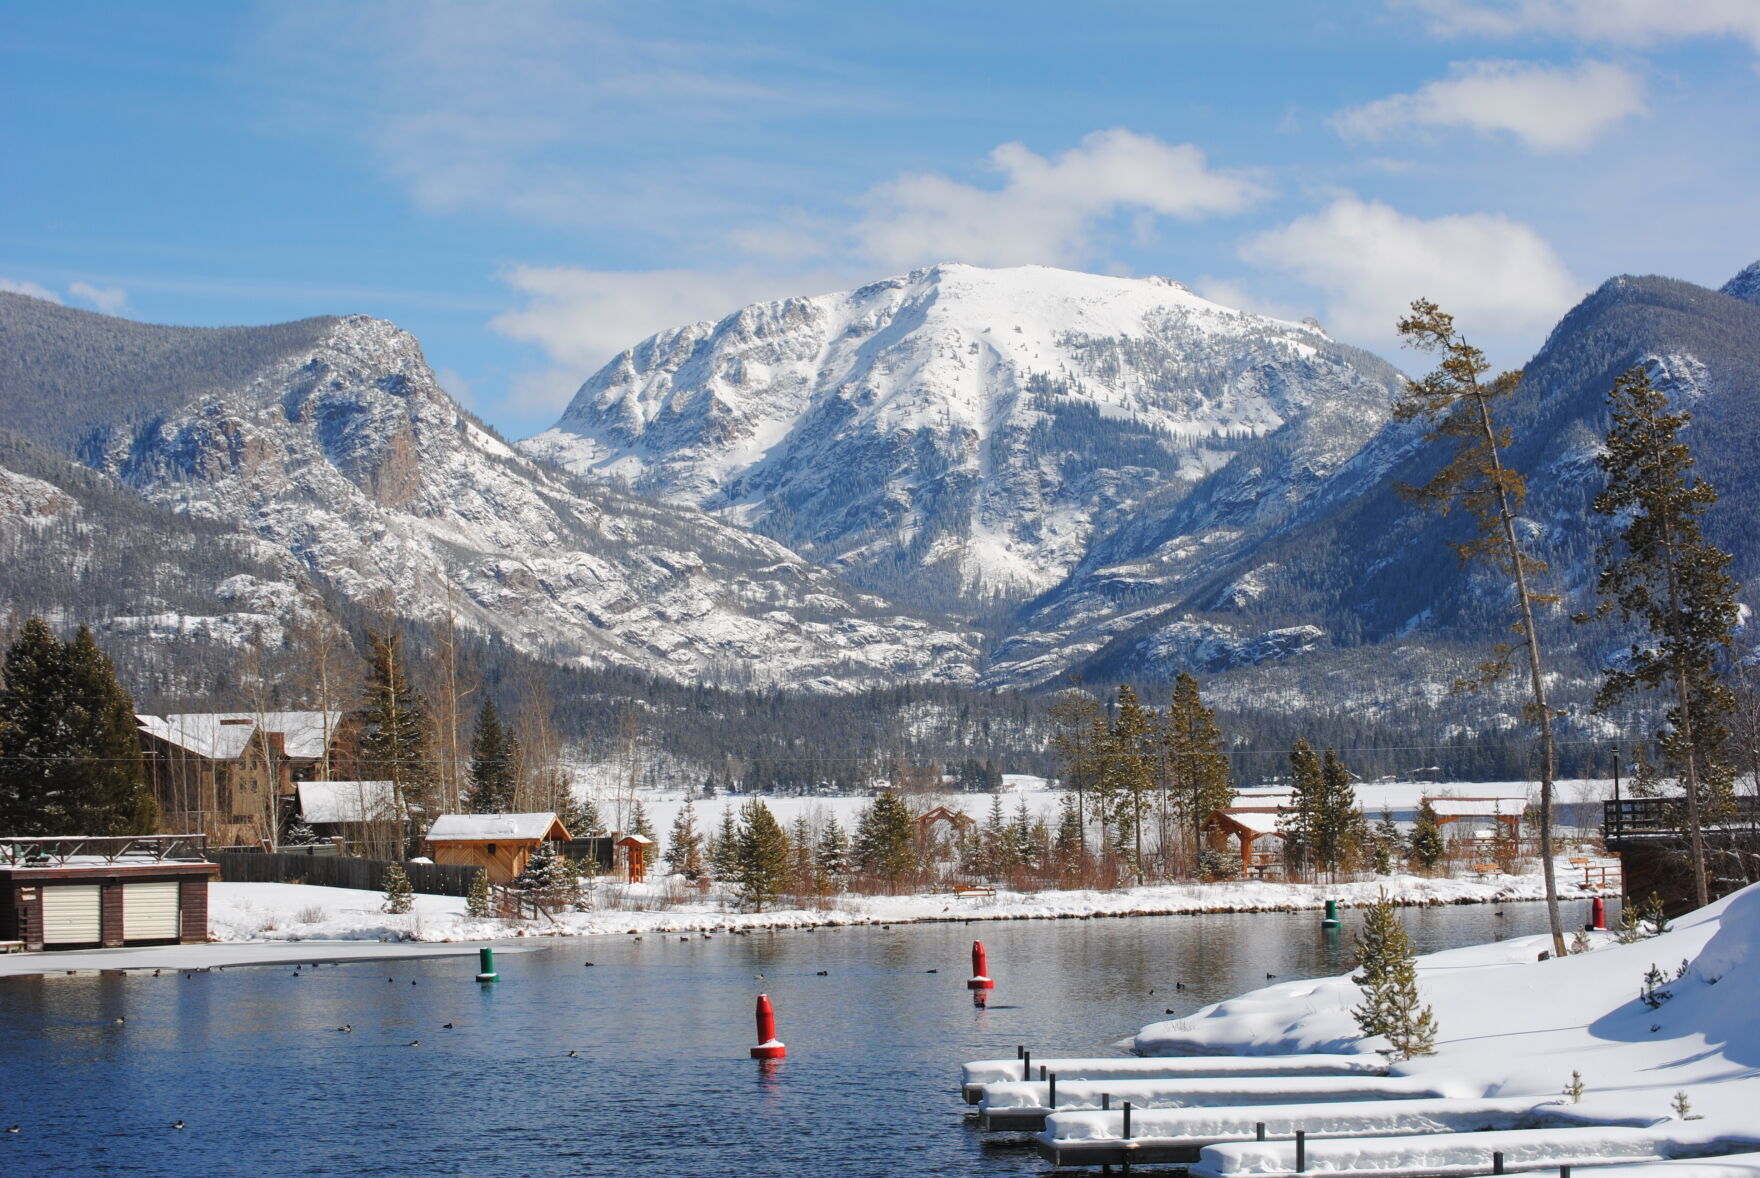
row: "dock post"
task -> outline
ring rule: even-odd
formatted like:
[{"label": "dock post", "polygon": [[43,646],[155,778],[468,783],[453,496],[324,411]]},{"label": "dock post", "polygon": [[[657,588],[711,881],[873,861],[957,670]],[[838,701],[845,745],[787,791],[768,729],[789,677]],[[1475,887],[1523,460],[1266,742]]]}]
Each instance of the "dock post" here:
[{"label": "dock post", "polygon": [[1031,1064],[1031,1051],[1024,1051],[1023,1056],[1023,1081],[1031,1081],[1032,1077]]},{"label": "dock post", "polygon": [[1262,1142],[1266,1140],[1266,1126],[1264,1122],[1255,1122],[1255,1141]]},{"label": "dock post", "polygon": [[1017,1045],[1017,1060],[1024,1057],[1025,1050],[1024,1045]]},{"label": "dock post", "polygon": [[1110,1107],[1110,1093],[1102,1093],[1102,1111],[1109,1111]]},{"label": "dock post", "polygon": [[1056,1073],[1050,1073],[1048,1079],[1048,1095],[1047,1106],[1055,1112],[1057,1106],[1056,1097]]},{"label": "dock post", "polygon": [[1493,1175],[1502,1175],[1505,1173],[1504,1160],[1504,1154],[1500,1151],[1494,1151],[1492,1157],[1492,1171]]},{"label": "dock post", "polygon": [[1125,1101],[1122,1106],[1123,1120],[1122,1134],[1124,1139],[1128,1141],[1131,1137],[1131,1117],[1132,1105],[1130,1101]]},{"label": "dock post", "polygon": [[475,979],[480,983],[492,983],[498,981],[498,975],[495,969],[492,948],[485,945],[479,949],[480,961],[480,971]]},{"label": "dock post", "polygon": [[1561,1165],[1560,1170],[1560,1178],[1570,1178],[1571,1167],[1568,1165]]},{"label": "dock post", "polygon": [[1039,1080],[1042,1082],[1047,1080],[1047,1066],[1042,1064],[1039,1066]]},{"label": "dock post", "polygon": [[1299,1173],[1306,1171],[1306,1135],[1304,1130],[1295,1130],[1295,1171]]}]

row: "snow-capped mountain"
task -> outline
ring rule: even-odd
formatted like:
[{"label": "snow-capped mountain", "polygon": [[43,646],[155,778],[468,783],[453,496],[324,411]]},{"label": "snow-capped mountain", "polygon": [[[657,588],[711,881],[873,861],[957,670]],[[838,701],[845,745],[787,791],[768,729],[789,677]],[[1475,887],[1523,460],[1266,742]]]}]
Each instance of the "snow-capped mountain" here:
[{"label": "snow-capped mountain", "polygon": [[[585,665],[620,666],[693,682],[840,689],[904,678],[955,681],[972,679],[976,653],[966,637],[861,593],[776,543],[688,509],[645,502],[604,488],[589,488],[514,451],[456,405],[438,386],[414,338],[387,322],[355,316],[314,322],[308,334],[224,387],[192,379],[185,394],[168,388],[137,414],[81,405],[93,424],[75,439],[41,422],[41,388],[16,378],[0,406],[0,423],[29,436],[34,427],[152,505],[244,531],[280,563],[288,582],[280,593],[258,583],[246,597],[297,602],[296,582],[309,575],[349,599],[381,611],[429,621],[451,609],[464,625],[530,652]],[[84,355],[88,370],[141,352],[94,342],[192,329],[150,328],[7,295],[8,334]],[[42,488],[13,479],[7,495],[40,514],[47,502]],[[142,607],[118,601],[118,613],[138,614]]]},{"label": "snow-capped mountain", "polygon": [[1166,279],[1126,279],[1033,267],[994,270],[943,264],[846,292],[753,305],[721,319],[662,332],[618,356],[584,384],[556,426],[521,446],[585,476],[702,509],[772,536],[871,589],[939,607],[1022,601],[1056,590],[1108,553],[1178,564],[1182,550],[1210,546],[1217,530],[1246,531],[1288,512],[1382,424],[1400,378],[1385,362],[1332,341],[1316,324],[1273,320],[1215,304]]}]

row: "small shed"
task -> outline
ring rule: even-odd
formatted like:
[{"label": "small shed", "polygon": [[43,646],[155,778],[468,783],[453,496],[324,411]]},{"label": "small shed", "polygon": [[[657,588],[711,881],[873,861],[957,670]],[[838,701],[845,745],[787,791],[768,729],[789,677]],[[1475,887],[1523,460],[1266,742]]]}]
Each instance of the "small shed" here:
[{"label": "small shed", "polygon": [[522,873],[533,853],[545,841],[568,841],[571,836],[554,812],[508,814],[453,814],[439,816],[425,838],[435,863],[484,868],[490,883],[506,884]]},{"label": "small shed", "polygon": [[221,869],[205,858],[205,835],[177,835],[0,839],[0,946],[28,951],[206,942],[208,935],[208,885]]},{"label": "small shed", "polygon": [[625,833],[614,838],[614,845],[624,851],[628,883],[644,883],[646,848],[654,844],[652,840],[638,833]]},{"label": "small shed", "polygon": [[1202,824],[1201,829],[1207,843],[1213,850],[1222,850],[1231,836],[1239,841],[1242,875],[1251,874],[1255,869],[1270,866],[1281,861],[1281,854],[1275,856],[1254,850],[1255,843],[1264,838],[1276,838],[1281,849],[1282,835],[1278,827],[1279,807],[1232,807],[1213,811]]}]

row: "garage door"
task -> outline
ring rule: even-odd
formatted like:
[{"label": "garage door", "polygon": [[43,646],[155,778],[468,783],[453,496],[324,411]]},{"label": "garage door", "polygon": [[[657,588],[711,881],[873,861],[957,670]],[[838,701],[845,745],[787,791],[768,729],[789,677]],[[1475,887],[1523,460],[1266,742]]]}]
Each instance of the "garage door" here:
[{"label": "garage door", "polygon": [[95,944],[100,941],[100,889],[98,885],[73,885],[45,886],[42,890],[44,941],[46,945]]},{"label": "garage door", "polygon": [[152,940],[175,940],[179,938],[179,885],[177,881],[130,883],[124,884],[123,909],[124,940],[128,942]]}]

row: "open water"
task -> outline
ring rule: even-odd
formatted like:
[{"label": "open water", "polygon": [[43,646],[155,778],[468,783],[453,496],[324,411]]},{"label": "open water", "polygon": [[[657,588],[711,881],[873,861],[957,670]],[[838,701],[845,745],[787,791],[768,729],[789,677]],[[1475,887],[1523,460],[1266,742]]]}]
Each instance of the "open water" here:
[{"label": "open water", "polygon": [[[20,1133],[0,1133],[0,1174],[407,1175],[1020,1175],[1046,1170],[1031,1151],[995,1147],[964,1123],[957,1068],[970,1058],[1013,1057],[1019,1043],[1040,1055],[1105,1054],[1142,1025],[1279,980],[1346,972],[1359,914],[1347,912],[1343,936],[1322,934],[1317,912],[919,925],[769,933],[558,939],[533,952],[498,952],[499,985],[476,984],[476,956],[322,966],[239,966],[197,975],[135,973],[0,979],[0,1127],[18,1124]],[[1421,952],[1544,931],[1540,904],[1407,909],[1404,920]],[[755,994],[772,995],[789,1058],[771,1066],[749,1060]],[[997,986],[986,1009],[975,1009],[965,986],[972,938],[985,940]],[[1586,903],[1566,912],[1580,926]]]}]

